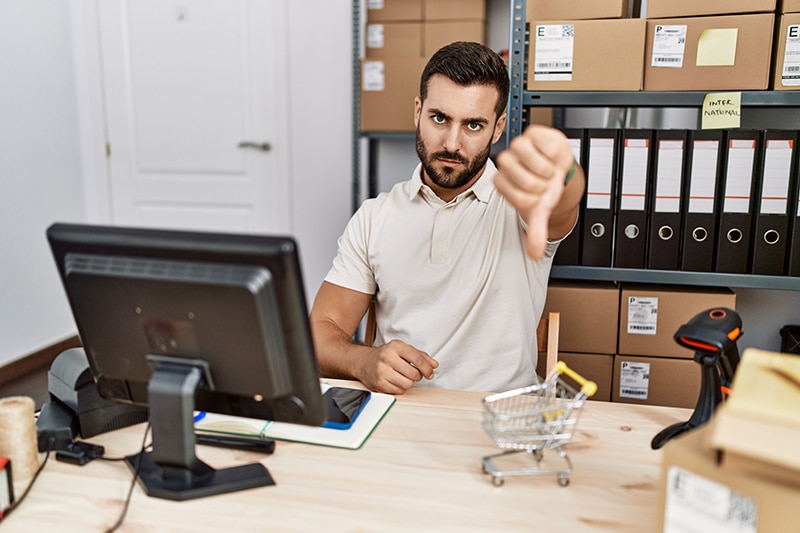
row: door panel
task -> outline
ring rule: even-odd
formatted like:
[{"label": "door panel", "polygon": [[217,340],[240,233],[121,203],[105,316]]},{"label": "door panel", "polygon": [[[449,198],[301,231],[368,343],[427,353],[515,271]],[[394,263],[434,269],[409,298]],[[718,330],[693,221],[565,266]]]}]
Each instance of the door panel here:
[{"label": "door panel", "polygon": [[[160,0],[98,1],[107,130],[110,145],[109,168],[113,223],[123,225],[252,232],[289,232],[290,201],[286,157],[285,79],[286,66],[281,56],[285,13],[280,0],[182,0],[178,2]],[[245,142],[269,145],[269,150],[239,146]]]}]

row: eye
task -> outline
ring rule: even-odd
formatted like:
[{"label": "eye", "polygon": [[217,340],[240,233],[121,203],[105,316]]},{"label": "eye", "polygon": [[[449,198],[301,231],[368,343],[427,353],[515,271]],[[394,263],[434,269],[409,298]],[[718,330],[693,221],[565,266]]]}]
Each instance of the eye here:
[{"label": "eye", "polygon": [[481,130],[483,126],[481,123],[477,122],[471,122],[467,125],[467,129],[472,132],[476,132]]},{"label": "eye", "polygon": [[436,114],[438,115],[433,115],[432,118],[433,122],[437,124],[444,124],[446,120],[444,116],[442,115]]}]

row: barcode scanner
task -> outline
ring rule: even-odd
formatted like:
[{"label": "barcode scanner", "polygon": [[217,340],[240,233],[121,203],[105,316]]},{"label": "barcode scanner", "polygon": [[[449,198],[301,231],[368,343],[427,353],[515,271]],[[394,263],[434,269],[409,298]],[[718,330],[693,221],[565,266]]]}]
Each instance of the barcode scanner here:
[{"label": "barcode scanner", "polygon": [[694,411],[689,420],[671,425],[659,432],[651,441],[651,449],[659,449],[670,439],[684,432],[708,422],[722,399],[722,390],[729,388],[740,359],[736,341],[742,336],[742,322],[740,316],[732,309],[720,307],[705,310],[680,327],[674,335],[674,340],[684,347],[695,350],[694,359],[702,368],[701,388]]}]

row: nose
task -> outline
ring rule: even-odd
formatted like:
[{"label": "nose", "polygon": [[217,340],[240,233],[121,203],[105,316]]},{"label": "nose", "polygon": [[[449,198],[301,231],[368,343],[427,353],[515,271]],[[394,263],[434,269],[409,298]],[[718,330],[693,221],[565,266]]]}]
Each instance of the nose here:
[{"label": "nose", "polygon": [[443,146],[446,151],[451,152],[458,152],[460,149],[460,143],[461,131],[459,127],[455,124],[448,128],[445,134]]}]

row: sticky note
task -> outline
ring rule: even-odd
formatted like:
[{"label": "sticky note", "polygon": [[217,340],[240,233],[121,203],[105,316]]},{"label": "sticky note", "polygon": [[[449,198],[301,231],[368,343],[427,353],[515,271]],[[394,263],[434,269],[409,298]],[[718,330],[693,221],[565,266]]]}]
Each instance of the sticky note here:
[{"label": "sticky note", "polygon": [[707,29],[702,32],[698,42],[696,66],[731,66],[735,65],[736,48],[738,33],[738,28],[723,28],[721,29]]},{"label": "sticky note", "polygon": [[739,128],[741,120],[741,92],[726,92],[724,93],[710,93],[705,95],[702,108],[701,129],[716,129]]}]

